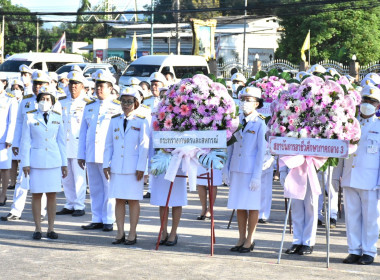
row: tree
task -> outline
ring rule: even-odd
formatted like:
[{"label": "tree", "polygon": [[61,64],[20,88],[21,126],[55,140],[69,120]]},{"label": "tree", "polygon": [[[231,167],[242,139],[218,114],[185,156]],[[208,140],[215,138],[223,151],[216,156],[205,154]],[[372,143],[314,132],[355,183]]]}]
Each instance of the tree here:
[{"label": "tree", "polygon": [[380,18],[380,8],[361,9],[364,3],[369,1],[355,1],[355,3],[346,3],[350,9],[341,10],[341,4],[325,5],[322,12],[309,15],[313,7],[307,6],[307,1],[302,1],[305,5],[296,12],[291,10],[283,11],[279,10],[280,24],[283,28],[283,32],[279,41],[279,47],[276,52],[276,58],[286,59],[294,63],[299,63],[301,59],[300,54],[301,47],[310,28],[311,34],[311,64],[327,59],[334,60],[346,64],[350,61],[353,54],[356,54],[358,61],[363,65],[376,60],[380,59],[380,28],[379,24]]}]

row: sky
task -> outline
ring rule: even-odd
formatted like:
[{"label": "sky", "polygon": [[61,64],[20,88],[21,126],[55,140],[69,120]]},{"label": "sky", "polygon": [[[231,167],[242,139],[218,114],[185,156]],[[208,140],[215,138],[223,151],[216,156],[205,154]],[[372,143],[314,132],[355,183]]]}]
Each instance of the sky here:
[{"label": "sky", "polygon": [[[79,0],[65,0],[61,1],[47,0],[11,0],[12,4],[28,8],[32,12],[76,12],[80,5],[81,1]],[[116,8],[117,11],[134,10],[134,0],[107,0],[111,1]],[[56,16],[45,16],[41,18],[44,20],[75,20],[75,17],[70,17],[66,16],[62,17]],[[142,9],[145,4],[150,4],[152,0],[137,0],[138,9]],[[102,0],[90,0],[92,6],[96,6],[103,2]],[[45,28],[49,28],[53,25],[58,25],[61,23],[52,23],[44,25]]]}]

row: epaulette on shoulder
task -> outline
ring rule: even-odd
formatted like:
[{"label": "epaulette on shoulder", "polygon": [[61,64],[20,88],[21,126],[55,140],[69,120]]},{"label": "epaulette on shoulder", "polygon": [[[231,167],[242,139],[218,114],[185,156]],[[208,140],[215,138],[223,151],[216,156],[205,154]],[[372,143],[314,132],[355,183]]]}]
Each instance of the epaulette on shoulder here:
[{"label": "epaulette on shoulder", "polygon": [[58,98],[58,100],[62,100],[67,98],[67,96],[62,96]]},{"label": "epaulette on shoulder", "polygon": [[6,95],[12,98],[16,97],[14,96],[16,95],[10,94],[12,93],[7,92]]},{"label": "epaulette on shoulder", "polygon": [[33,97],[33,94],[27,94],[29,95],[25,95],[23,98],[23,99],[27,99]]},{"label": "epaulette on shoulder", "polygon": [[114,98],[113,103],[120,105],[121,103],[119,100],[115,99]]},{"label": "epaulette on shoulder", "polygon": [[88,103],[89,102],[93,101],[94,100],[86,97],[84,97],[83,100]]},{"label": "epaulette on shoulder", "polygon": [[28,111],[27,114],[33,113],[37,111],[37,109],[33,109],[35,110]]},{"label": "epaulette on shoulder", "polygon": [[[89,105],[95,102],[95,100],[90,100],[88,99],[86,100],[86,97],[85,100],[87,103],[86,105]],[[88,100],[88,101],[87,101]]]},{"label": "epaulette on shoulder", "polygon": [[111,117],[114,118],[115,118],[121,115],[121,113],[117,114]]},{"label": "epaulette on shoulder", "polygon": [[153,95],[149,95],[151,96],[144,97],[144,101],[145,100],[149,99],[153,97]]},{"label": "epaulette on shoulder", "polygon": [[143,119],[147,118],[146,117],[142,115],[138,114],[136,114],[136,117]]},{"label": "epaulette on shoulder", "polygon": [[51,111],[59,115],[60,115],[62,114],[57,111],[53,110]]},{"label": "epaulette on shoulder", "polygon": [[144,104],[141,104],[141,106],[147,109],[150,109],[150,107]]},{"label": "epaulette on shoulder", "polygon": [[258,114],[259,117],[263,120],[265,120],[267,118],[261,114]]},{"label": "epaulette on shoulder", "polygon": [[65,93],[63,89],[62,88],[58,88],[57,92],[63,94]]}]

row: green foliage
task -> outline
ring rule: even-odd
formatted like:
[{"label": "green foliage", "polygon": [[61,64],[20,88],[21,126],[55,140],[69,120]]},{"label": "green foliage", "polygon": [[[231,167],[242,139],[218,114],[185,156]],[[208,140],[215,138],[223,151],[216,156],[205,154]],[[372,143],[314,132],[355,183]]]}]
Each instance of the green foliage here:
[{"label": "green foliage", "polygon": [[267,73],[263,71],[259,71],[255,76],[255,80],[258,80],[259,79],[267,76]]},{"label": "green foliage", "polygon": [[[353,54],[356,54],[358,61],[363,65],[376,60],[380,59],[380,25],[378,24],[380,20],[380,7],[364,10],[355,8],[368,1],[361,0],[359,1],[346,2],[343,4],[335,4],[325,5],[324,8],[331,11],[325,12],[321,12],[314,15],[308,15],[313,7],[311,6],[306,6],[295,11],[278,11],[280,19],[280,23],[284,30],[279,41],[279,47],[276,51],[276,58],[285,59],[297,64],[301,61],[300,51],[309,29],[311,33],[311,48],[310,55],[312,64],[326,59],[333,60],[346,64],[350,61]],[[351,8],[341,11],[338,9],[342,6]],[[306,3],[312,0],[296,1]]]},{"label": "green foliage", "polygon": [[322,172],[326,171],[329,166],[335,167],[338,166],[339,160],[338,158],[328,158],[328,159],[324,164],[318,171],[324,171]]}]

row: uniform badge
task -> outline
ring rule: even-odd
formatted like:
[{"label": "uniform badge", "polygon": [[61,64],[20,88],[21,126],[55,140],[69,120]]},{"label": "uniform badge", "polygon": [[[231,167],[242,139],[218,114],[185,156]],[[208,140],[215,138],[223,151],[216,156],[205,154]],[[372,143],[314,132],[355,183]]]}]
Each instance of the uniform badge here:
[{"label": "uniform badge", "polygon": [[39,126],[39,122],[37,122],[33,124],[36,126]]},{"label": "uniform badge", "polygon": [[115,139],[118,140],[120,138],[117,136],[115,136]]},{"label": "uniform badge", "polygon": [[132,126],[131,129],[138,131],[140,131],[140,128],[139,128]]},{"label": "uniform badge", "polygon": [[30,102],[28,102],[25,104],[25,108],[29,108],[30,106]]},{"label": "uniform badge", "polygon": [[251,130],[247,130],[248,134],[249,133],[255,134],[255,131]]},{"label": "uniform badge", "polygon": [[114,132],[116,132],[120,130],[121,129],[118,128],[114,129]]}]

